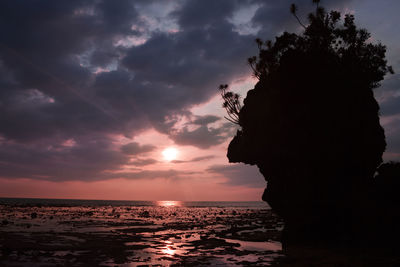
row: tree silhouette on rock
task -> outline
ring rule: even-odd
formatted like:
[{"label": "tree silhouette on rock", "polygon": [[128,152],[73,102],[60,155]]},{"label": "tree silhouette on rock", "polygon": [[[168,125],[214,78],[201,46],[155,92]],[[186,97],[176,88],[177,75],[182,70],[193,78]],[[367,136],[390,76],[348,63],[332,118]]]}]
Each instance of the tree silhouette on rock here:
[{"label": "tree silhouette on rock", "polygon": [[[335,11],[327,12],[317,4],[316,11],[308,15],[308,24],[304,25],[296,15],[297,6],[292,5],[290,9],[304,29],[304,33],[298,34],[285,32],[273,41],[256,40],[260,55],[249,58],[248,62],[258,80],[254,89],[248,91],[243,107],[227,109],[228,113],[238,118],[234,122],[240,125],[240,129],[229,145],[228,154],[229,161],[257,165],[268,183],[262,198],[285,220],[285,229],[298,239],[302,237],[326,239],[333,239],[345,232],[353,232],[360,222],[360,208],[368,197],[376,168],[382,161],[382,154],[386,147],[384,131],[379,122],[379,106],[374,97],[373,91],[388,72],[393,72],[385,59],[386,47],[381,44],[370,43],[370,34],[365,30],[356,27],[353,15],[345,15],[343,19],[340,13]],[[226,85],[221,85],[221,89],[225,107],[239,98],[228,91]]]}]

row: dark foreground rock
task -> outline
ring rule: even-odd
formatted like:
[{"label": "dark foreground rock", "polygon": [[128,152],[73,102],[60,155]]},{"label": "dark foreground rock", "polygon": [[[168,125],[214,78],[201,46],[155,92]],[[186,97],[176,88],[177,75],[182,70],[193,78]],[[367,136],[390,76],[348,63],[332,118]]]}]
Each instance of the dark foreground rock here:
[{"label": "dark foreground rock", "polygon": [[[377,167],[382,163],[382,155],[386,146],[384,131],[379,122],[379,106],[374,97],[373,90],[391,69],[386,63],[384,45],[368,43],[369,33],[356,27],[352,15],[345,16],[343,25],[339,25],[340,14],[334,11],[329,13],[318,7],[315,12],[309,15],[310,23],[301,35],[285,33],[278,37],[274,43],[257,41],[260,48],[259,56],[248,60],[259,80],[244,100],[244,105],[236,115],[241,128],[231,142],[228,149],[229,162],[240,162],[257,166],[268,183],[262,198],[284,219],[285,227],[282,241],[285,248],[303,246],[319,246],[338,247],[345,243],[348,249],[361,249],[374,243],[389,250],[397,246],[399,235],[399,199],[394,196],[399,189],[399,184],[393,179],[384,179],[382,175],[374,177]],[[227,93],[224,98],[226,102],[232,101]],[[232,114],[237,111],[228,109]],[[400,179],[399,171],[396,178]]]}]

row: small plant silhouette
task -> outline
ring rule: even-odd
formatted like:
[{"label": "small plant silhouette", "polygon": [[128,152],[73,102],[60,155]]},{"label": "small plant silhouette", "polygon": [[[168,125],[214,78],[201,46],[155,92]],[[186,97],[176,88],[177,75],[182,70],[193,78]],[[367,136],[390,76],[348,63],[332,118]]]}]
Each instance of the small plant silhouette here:
[{"label": "small plant silhouette", "polygon": [[221,96],[224,101],[223,106],[227,112],[228,116],[228,117],[225,116],[224,118],[233,123],[239,125],[239,113],[241,109],[240,97],[239,94],[235,93],[232,92],[227,90],[228,86],[227,84],[223,85],[220,85],[219,88]]}]

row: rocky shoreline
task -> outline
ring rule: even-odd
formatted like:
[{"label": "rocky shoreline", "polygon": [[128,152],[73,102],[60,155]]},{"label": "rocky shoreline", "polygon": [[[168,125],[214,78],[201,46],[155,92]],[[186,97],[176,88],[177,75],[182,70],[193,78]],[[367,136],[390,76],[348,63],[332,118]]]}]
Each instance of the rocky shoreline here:
[{"label": "rocky shoreline", "polygon": [[67,265],[80,266],[137,266],[154,265],[158,266],[173,265],[242,265],[262,266],[269,265],[282,255],[280,240],[280,236],[283,225],[281,220],[269,210],[261,209],[232,208],[158,207],[107,206],[97,207],[43,207],[13,206],[1,205],[0,210],[1,221],[0,232],[0,266],[63,266]]}]

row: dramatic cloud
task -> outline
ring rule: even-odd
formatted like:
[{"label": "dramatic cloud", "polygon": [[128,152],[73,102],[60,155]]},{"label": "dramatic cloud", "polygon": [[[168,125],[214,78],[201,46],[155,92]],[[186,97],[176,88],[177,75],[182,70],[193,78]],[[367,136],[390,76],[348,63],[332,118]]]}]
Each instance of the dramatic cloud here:
[{"label": "dramatic cloud", "polygon": [[146,158],[148,159],[136,159],[132,162],[129,164],[136,166],[143,166],[150,165],[154,164],[158,162],[157,160],[150,158]]},{"label": "dramatic cloud", "polygon": [[89,139],[67,140],[62,143],[58,143],[54,142],[54,145],[47,145],[46,143],[22,144],[9,143],[2,140],[0,154],[0,177],[6,177],[40,179],[57,181],[74,180],[97,180],[109,177],[108,173],[119,170],[119,168],[128,163],[129,158],[111,146],[111,142],[108,138],[94,136]]},{"label": "dramatic cloud", "polygon": [[212,159],[216,157],[212,155],[210,155],[206,156],[196,157],[190,160],[176,160],[170,161],[173,163],[182,163],[195,162],[211,160]]},{"label": "dramatic cloud", "polygon": [[[289,7],[291,3],[295,3],[298,7],[298,15],[303,23],[307,23],[307,14],[314,10],[315,7],[310,0],[285,1],[259,1],[254,1],[259,4],[259,8],[256,11],[251,21],[254,27],[258,27],[260,29],[258,35],[263,38],[273,38],[277,33],[285,31],[292,32],[298,31],[301,26],[295,21],[293,17],[289,15]],[[329,10],[333,8],[340,11],[346,7],[352,0],[325,0],[321,1],[323,6]]]},{"label": "dramatic cloud", "polygon": [[176,144],[183,145],[190,145],[198,147],[204,149],[210,148],[211,146],[219,144],[226,140],[227,136],[222,136],[223,132],[219,129],[209,128],[206,126],[202,126],[192,131],[191,131],[186,127],[183,128],[178,132],[170,136],[172,140],[173,139]]},{"label": "dramatic cloud", "polygon": [[[134,138],[152,128],[164,135],[168,142],[203,150],[212,149],[228,140],[234,133],[236,128],[222,120],[221,115],[208,112],[193,114],[191,109],[205,103],[218,94],[217,88],[220,83],[231,83],[252,75],[245,59],[257,53],[254,38],[272,39],[284,30],[299,31],[299,25],[289,12],[290,1],[236,0],[206,1],[202,0],[170,1],[118,0],[21,1],[8,0],[0,2],[0,177],[42,179],[57,181],[74,180],[88,181],[121,177],[133,179],[155,176],[173,177],[187,173],[179,170],[168,171],[156,169],[160,162],[154,154],[159,146],[156,140],[133,142]],[[212,166],[208,172],[226,177],[231,185],[263,186],[254,180],[243,180],[240,175],[249,175],[257,169],[234,164],[234,167]],[[382,85],[382,113],[384,117],[399,115],[398,74]],[[400,152],[396,119],[385,124],[390,152]],[[322,3],[329,8],[345,9],[350,4],[358,5],[359,0],[327,0]],[[311,8],[311,0],[298,0],[299,14],[304,21]],[[204,156],[180,161],[185,162],[207,161],[212,157]],[[130,173],[125,172],[126,166],[141,168]],[[393,49],[390,55],[398,57],[399,50]],[[374,34],[374,25],[366,27]],[[400,66],[397,62],[393,67],[396,71]],[[389,25],[390,31],[398,29]],[[155,167],[153,172],[146,168]]]},{"label": "dramatic cloud", "polygon": [[[379,87],[375,93],[377,98],[380,105],[380,112],[382,116],[391,116],[396,114],[400,114],[400,74],[396,73],[400,70],[400,63],[394,67],[396,72],[394,75],[390,74],[385,79],[380,88]],[[400,57],[400,50],[399,55]]]},{"label": "dramatic cloud", "polygon": [[240,186],[256,187],[265,188],[266,184],[264,177],[260,173],[257,167],[248,165],[236,164],[229,165],[214,165],[209,167],[208,170],[209,172],[219,174],[228,179],[225,183],[229,185]]},{"label": "dramatic cloud", "polygon": [[200,125],[207,125],[215,122],[220,120],[221,118],[218,117],[213,115],[207,115],[203,116],[196,116],[196,117],[192,122],[193,124]]},{"label": "dramatic cloud", "polygon": [[195,116],[188,122],[183,126],[182,126],[177,129],[172,128],[168,130],[169,137],[178,145],[188,145],[197,147],[203,149],[207,149],[211,147],[222,143],[235,134],[232,132],[236,132],[236,126],[230,123],[220,123],[215,127],[208,126],[222,119],[218,117],[213,115],[206,115],[204,116]]},{"label": "dramatic cloud", "polygon": [[148,144],[144,145],[140,145],[140,144],[136,142],[133,142],[122,146],[121,149],[122,152],[129,155],[136,155],[152,151],[156,148],[154,145],[150,145]]}]

